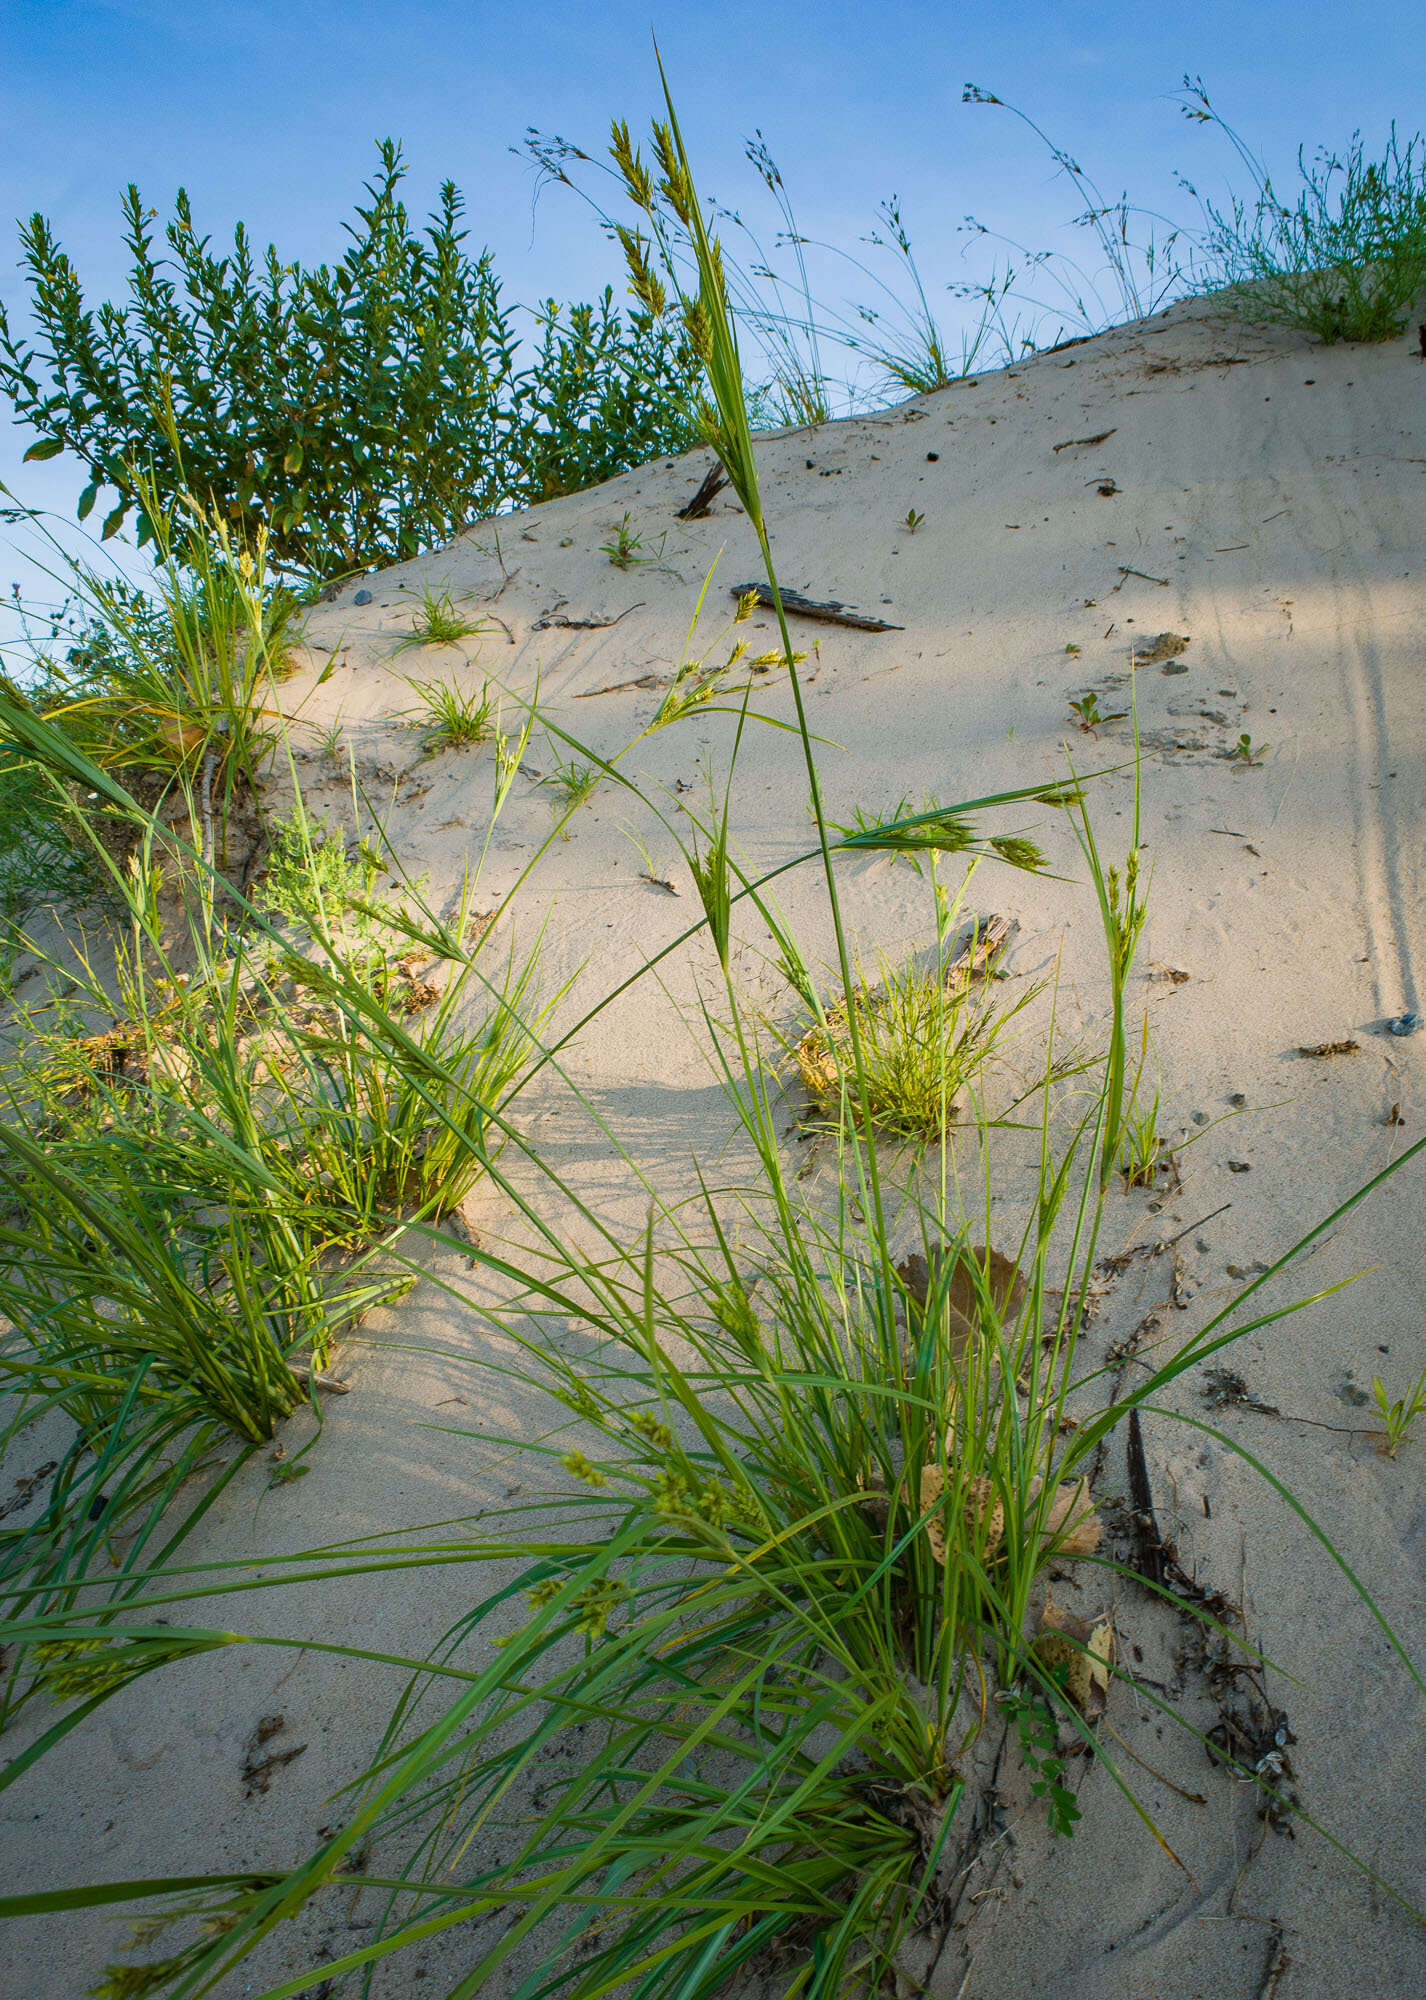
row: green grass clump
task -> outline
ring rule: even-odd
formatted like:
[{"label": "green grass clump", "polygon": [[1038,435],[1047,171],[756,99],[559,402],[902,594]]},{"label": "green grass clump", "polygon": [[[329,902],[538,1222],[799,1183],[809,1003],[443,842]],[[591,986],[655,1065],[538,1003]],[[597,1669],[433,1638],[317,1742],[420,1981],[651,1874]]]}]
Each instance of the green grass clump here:
[{"label": "green grass clump", "polygon": [[205,860],[226,864],[230,823],[254,802],[278,735],[275,689],[291,670],[302,617],[298,600],[269,573],[266,535],[245,544],[224,518],[190,501],[173,515],[164,513],[151,485],[141,478],[158,558],[149,591],[141,592],[77,566],[73,570],[79,627],[62,660],[43,652],[32,698],[48,721],[62,728],[77,748],[119,778],[149,806],[176,799],[189,809],[195,840]]},{"label": "green grass clump", "polygon": [[551,791],[554,810],[565,820],[597,790],[606,773],[598,764],[578,759],[556,760],[550,770],[539,781]]},{"label": "green grass clump", "polygon": [[[908,1139],[935,1138],[967,1110],[967,1092],[977,1091],[983,1073],[1012,1021],[1040,989],[1028,988],[1006,1005],[994,1005],[984,984],[969,971],[977,943],[973,932],[959,965],[942,952],[896,964],[881,964],[876,982],[859,984],[853,991],[851,1010],[836,1004],[792,1045],[793,1064],[804,1088],[822,1110],[839,1105],[845,1091],[851,1115],[864,1116],[880,1132]],[[852,1058],[851,1015],[855,1017],[861,1067]]]},{"label": "green grass clump", "polygon": [[479,635],[484,628],[479,621],[474,621],[456,609],[450,588],[437,592],[428,585],[423,589],[422,602],[415,615],[412,634],[400,641],[397,650],[413,646],[453,644],[466,637]]},{"label": "green grass clump", "polygon": [[[1418,134],[1402,144],[1393,125],[1381,157],[1368,159],[1360,132],[1354,134],[1344,156],[1321,148],[1311,159],[1299,151],[1296,200],[1280,198],[1266,170],[1239,144],[1238,153],[1253,171],[1258,187],[1251,203],[1234,198],[1225,211],[1205,203],[1208,227],[1203,248],[1203,280],[1209,288],[1233,288],[1233,308],[1244,317],[1310,334],[1323,344],[1384,341],[1398,336],[1426,287],[1426,141]],[[1191,90],[1195,118],[1222,125],[1200,85]]]},{"label": "green grass clump", "polygon": [[7,748],[0,748],[0,938],[12,940],[42,907],[50,906],[68,913],[81,912],[104,898],[106,882],[87,840],[77,835],[71,801],[57,799],[52,786],[33,765]]},{"label": "green grass clump", "polygon": [[420,682],[413,680],[407,683],[418,698],[418,708],[408,712],[413,726],[421,731],[422,750],[431,756],[447,748],[472,748],[493,738],[498,726],[497,699],[486,682],[467,692],[452,683],[439,680]]},{"label": "green grass clump", "polygon": [[[403,1215],[435,1220],[455,1211],[504,1142],[499,1119],[533,1053],[538,1028],[549,1008],[536,1004],[538,953],[518,961],[512,945],[503,968],[470,955],[453,966],[443,988],[395,1050],[339,1010],[329,1027],[316,1023],[302,1038],[307,1067],[298,1073],[299,1089],[286,1092],[282,1145],[291,1173],[308,1176],[320,1202],[338,1211],[352,1240],[373,1240]],[[390,982],[366,978],[374,1007],[397,1014],[400,991]]]}]

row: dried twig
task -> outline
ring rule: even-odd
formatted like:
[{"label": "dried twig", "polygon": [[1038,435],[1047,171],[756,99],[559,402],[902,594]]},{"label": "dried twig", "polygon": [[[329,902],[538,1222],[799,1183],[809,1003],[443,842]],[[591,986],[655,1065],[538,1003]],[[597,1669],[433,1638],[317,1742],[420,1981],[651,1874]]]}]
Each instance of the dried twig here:
[{"label": "dried twig", "polygon": [[341,1394],[349,1393],[351,1388],[350,1383],[323,1371],[315,1371],[305,1364],[291,1364],[291,1371],[295,1378],[305,1386],[318,1388],[332,1393]]},{"label": "dried twig", "polygon": [[656,689],[669,684],[666,678],[652,673],[647,673],[641,676],[615,684],[610,684],[591,690],[583,691],[575,695],[573,699],[588,699],[619,692]]}]

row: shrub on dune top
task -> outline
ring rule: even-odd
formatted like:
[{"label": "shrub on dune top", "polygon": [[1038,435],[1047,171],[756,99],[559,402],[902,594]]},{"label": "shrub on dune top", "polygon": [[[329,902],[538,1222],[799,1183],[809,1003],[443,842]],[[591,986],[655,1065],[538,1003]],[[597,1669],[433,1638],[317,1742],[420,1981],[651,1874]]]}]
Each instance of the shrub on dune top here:
[{"label": "shrub on dune top", "polygon": [[78,273],[41,214],[21,230],[34,332],[28,336],[0,311],[0,383],[19,421],[40,434],[28,457],[74,453],[91,475],[79,508],[81,519],[107,494],[106,536],[136,510],[141,544],[155,535],[159,516],[134,467],[147,468],[161,509],[196,491],[250,539],[263,530],[280,569],[324,578],[406,559],[502,509],[579,489],[694,441],[692,360],[685,343],[649,313],[619,314],[607,289],[595,304],[540,307],[528,353],[488,253],[469,254],[460,192],[447,181],[425,232],[415,230],[398,192],[407,167],[389,140],[338,263],[307,268],[269,249],[259,257],[242,225],[221,257],[199,231],[182,190],[160,248],[136,186],[123,197],[130,269],[128,302],[88,305]]}]

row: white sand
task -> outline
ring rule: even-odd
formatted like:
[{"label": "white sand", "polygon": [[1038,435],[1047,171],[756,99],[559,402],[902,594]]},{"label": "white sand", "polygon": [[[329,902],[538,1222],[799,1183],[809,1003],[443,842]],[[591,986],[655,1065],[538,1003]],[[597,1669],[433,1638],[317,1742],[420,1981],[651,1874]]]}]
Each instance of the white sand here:
[{"label": "white sand", "polygon": [[[833,816],[934,792],[943,803],[1063,773],[1068,695],[1097,686],[1102,710],[1122,707],[1131,641],[1187,634],[1186,672],[1138,669],[1152,899],[1133,1003],[1149,1009],[1169,1134],[1192,1133],[1243,1092],[1249,1109],[1182,1154],[1183,1186],[1153,1215],[1143,1194],[1114,1199],[1111,1249],[1231,1207],[1178,1244],[1190,1304],[1164,1313],[1168,1338],[1186,1338],[1232,1286],[1225,1267],[1266,1263],[1424,1130],[1426,1039],[1387,1036],[1384,1018],[1417,1007],[1426,809],[1426,663],[1420,615],[1426,456],[1426,370],[1402,343],[1325,351],[1239,329],[1192,307],[870,418],[768,440],[759,455],[782,580],[904,626],[883,636],[799,623]],[[1260,1839],[1250,1791],[1211,1769],[1201,1749],[1120,1687],[1110,1722],[1199,1806],[1129,1764],[1183,1868],[1159,1851],[1097,1766],[1082,1781],[1077,1836],[1051,1843],[1007,1752],[1000,1831],[974,1866],[932,1985],[971,2000],[1314,2000],[1426,1993],[1422,1931],[1309,1828]],[[441,904],[480,845],[491,785],[489,749],[420,759],[399,675],[496,673],[609,755],[649,719],[657,690],[575,697],[675,665],[705,568],[724,546],[709,605],[758,571],[745,519],[725,503],[699,524],[673,518],[707,466],[700,452],[498,523],[505,579],[487,526],[316,613],[309,638],[343,650],[320,689],[315,666],[291,684],[289,706],[316,729],[340,713],[374,796],[389,797],[396,846]],[[0,1800],[7,1889],[295,1861],[341,1808],[325,1802],[370,1756],[402,1676],[317,1657],[238,1647],[130,1689]],[[1301,1682],[1274,1681],[1306,1810],[1424,1908],[1423,1705],[1340,1572],[1263,1481],[1208,1436],[1152,1415],[1144,1433],[1162,1523],[1201,1582],[1244,1602],[1254,1638]],[[1179,1383],[1176,1404],[1257,1453],[1306,1504],[1426,1662],[1426,1422],[1393,1463],[1372,1451],[1354,1397],[1380,1371],[1399,1394],[1425,1363],[1420,1173],[1410,1167],[1271,1291],[1274,1303],[1374,1266],[1357,1286],[1246,1340],[1226,1358],[1288,1420],[1205,1408],[1196,1371]],[[253,1557],[474,1512],[540,1481],[519,1443],[544,1416],[483,1364],[489,1338],[436,1292],[418,1294],[344,1354],[355,1392],[330,1404],[309,1477],[271,1494],[254,1466],[186,1549],[190,1561]],[[692,995],[697,956],[622,1001],[576,1049],[570,1068],[663,1187],[718,1147],[728,1116],[676,1009]],[[643,882],[625,805],[609,787],[582,809],[517,906],[522,937],[553,910],[547,966],[590,1000],[683,926],[693,906]],[[441,1569],[253,1597],[175,1616],[420,1652],[489,1587],[490,1573]],[[1019,918],[1016,973],[1054,960],[1089,1023],[1102,1005],[1094,911],[1065,828],[1030,814],[1066,880],[982,876],[977,900]],[[0,1981],[5,2000],[83,1993],[118,1935],[107,1918],[12,1925]],[[742,767],[734,816],[746,856],[763,862],[806,843],[795,741],[759,730]],[[632,1234],[644,1205],[626,1173],[542,1084],[524,1115],[603,1213]],[[926,941],[925,889],[903,864],[849,865],[848,910],[867,951]],[[391,655],[423,584],[470,594],[505,622],[514,641]],[[1080,1581],[1081,1609],[1110,1604],[1148,1679],[1174,1685],[1184,1630],[1103,1574]],[[237,1995],[370,1935],[350,1899],[332,1899],[223,1991]],[[479,900],[505,889],[549,824],[549,794],[523,779],[492,847]],[[727,723],[703,718],[666,731],[633,753],[632,767],[671,787],[727,743]],[[304,1753],[247,1802],[238,1772],[256,1720],[277,1712]],[[1106,1339],[1167,1300],[1169,1258],[1131,1265],[1105,1314]],[[814,956],[828,947],[814,870],[788,878],[784,903]],[[617,571],[600,552],[625,513],[668,566]],[[409,1960],[377,1983],[387,1997],[438,1989],[459,1939],[417,1981]],[[1097,822],[1111,843],[1128,827],[1126,773],[1100,786]],[[1123,724],[1071,745],[1081,765],[1123,763]],[[1259,769],[1224,755],[1242,731],[1271,748]],[[501,1449],[421,1426],[433,1419],[507,1437]],[[1190,1674],[1179,1709],[1202,1728],[1214,1715]],[[1345,1037],[1359,1053],[1314,1063],[1297,1048]],[[602,631],[549,624],[626,613]],[[526,763],[547,772],[553,759],[537,734]]]}]

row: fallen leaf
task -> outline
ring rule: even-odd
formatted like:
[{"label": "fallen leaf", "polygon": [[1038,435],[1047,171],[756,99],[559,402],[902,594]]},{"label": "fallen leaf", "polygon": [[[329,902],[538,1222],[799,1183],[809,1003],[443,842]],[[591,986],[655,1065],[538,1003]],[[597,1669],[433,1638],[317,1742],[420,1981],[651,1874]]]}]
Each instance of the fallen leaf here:
[{"label": "fallen leaf", "polygon": [[1113,1643],[1113,1626],[1108,1620],[1092,1625],[1070,1612],[1061,1609],[1050,1595],[1041,1614],[1033,1650],[1043,1666],[1051,1672],[1062,1670],[1066,1695],[1082,1713],[1101,1710],[1107,1694]]},{"label": "fallen leaf", "polygon": [[[963,1341],[976,1326],[981,1311],[982,1291],[987,1292],[999,1318],[1010,1319],[1020,1311],[1028,1290],[1015,1262],[996,1250],[982,1246],[932,1246],[930,1257],[915,1251],[897,1264],[896,1271],[911,1296],[924,1313],[933,1290],[944,1299],[953,1334],[960,1332]],[[956,1265],[943,1289],[940,1283],[940,1269],[948,1248],[955,1249]],[[980,1275],[980,1286],[969,1268],[972,1259]]]},{"label": "fallen leaf", "polygon": [[[983,1556],[988,1557],[998,1546],[1004,1531],[1004,1511],[988,1478],[978,1477],[967,1482],[963,1488],[966,1525],[978,1539],[984,1538]],[[948,1485],[946,1467],[929,1463],[922,1469],[919,1493],[921,1510],[924,1515],[946,1495]],[[944,1568],[946,1562],[947,1544],[945,1519],[934,1517],[926,1523],[927,1536],[934,1560]]]},{"label": "fallen leaf", "polygon": [[1112,1660],[1114,1635],[1112,1622],[1105,1620],[1095,1626],[1090,1634],[1089,1648],[1091,1659],[1091,1680],[1107,1698]]},{"label": "fallen leaf", "polygon": [[1190,643],[1189,636],[1165,632],[1150,639],[1135,642],[1131,648],[1131,662],[1133,666],[1153,665],[1177,658],[1186,651]]},{"label": "fallen leaf", "polygon": [[413,1015],[428,1008],[440,998],[440,988],[428,980],[412,981],[404,997],[405,1011],[408,1015]]},{"label": "fallen leaf", "polygon": [[1087,1481],[1081,1480],[1059,1484],[1051,1503],[1043,1532],[1046,1540],[1055,1542],[1054,1553],[1065,1558],[1091,1554],[1098,1548],[1102,1535],[1102,1525],[1094,1508]]}]

